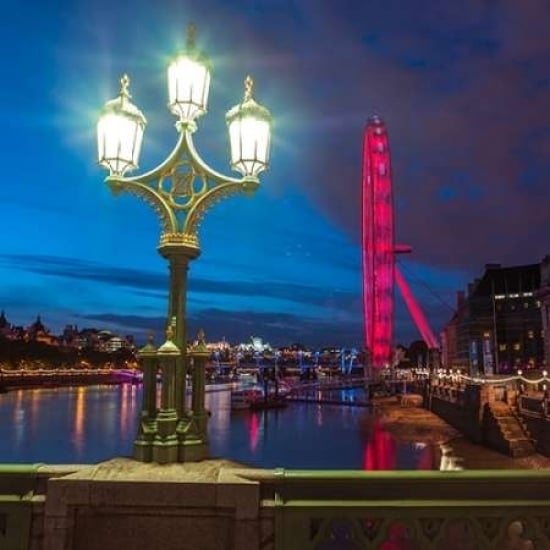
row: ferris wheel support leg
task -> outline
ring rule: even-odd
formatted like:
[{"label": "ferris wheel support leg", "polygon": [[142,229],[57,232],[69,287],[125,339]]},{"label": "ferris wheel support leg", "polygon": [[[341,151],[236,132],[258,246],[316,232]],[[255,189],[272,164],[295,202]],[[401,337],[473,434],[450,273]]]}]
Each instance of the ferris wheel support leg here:
[{"label": "ferris wheel support leg", "polygon": [[400,291],[410,313],[422,337],[429,349],[438,349],[439,345],[438,342],[429,326],[427,321],[418,303],[414,297],[411,290],[403,276],[397,265],[395,265],[395,281]]}]

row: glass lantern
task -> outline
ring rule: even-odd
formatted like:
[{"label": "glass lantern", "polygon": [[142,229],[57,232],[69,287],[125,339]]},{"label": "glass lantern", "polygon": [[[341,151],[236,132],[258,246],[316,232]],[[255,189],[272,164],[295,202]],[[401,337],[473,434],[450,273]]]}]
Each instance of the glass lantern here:
[{"label": "glass lantern", "polygon": [[125,172],[136,169],[138,166],[144,130],[146,125],[146,120],[142,112],[130,102],[130,95],[128,91],[129,83],[128,75],[124,75],[121,80],[121,92],[117,98],[107,102],[104,107],[97,125],[98,153],[98,160],[99,164],[109,169],[111,175],[124,175]]},{"label": "glass lantern", "polygon": [[231,167],[245,176],[251,176],[255,177],[261,172],[268,168],[269,162],[271,135],[271,124],[272,118],[270,112],[253,99],[253,80],[249,75],[245,81],[245,93],[243,102],[230,110],[226,115],[226,122],[228,127],[230,142]]},{"label": "glass lantern", "polygon": [[210,80],[210,64],[208,58],[195,48],[195,30],[192,25],[188,28],[186,50],[178,55],[168,67],[168,82],[169,110],[178,117],[180,122],[192,122],[197,118],[207,112],[207,108]]}]

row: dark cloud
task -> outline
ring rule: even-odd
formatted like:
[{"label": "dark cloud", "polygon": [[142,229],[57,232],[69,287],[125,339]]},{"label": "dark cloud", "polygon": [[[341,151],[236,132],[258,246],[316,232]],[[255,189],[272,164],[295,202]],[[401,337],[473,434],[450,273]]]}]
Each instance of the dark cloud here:
[{"label": "dark cloud", "polygon": [[[77,259],[52,256],[13,254],[0,255],[0,263],[10,267],[43,275],[60,277],[135,289],[139,295],[150,297],[161,297],[163,291],[167,292],[168,279],[166,275],[138,269],[116,267]],[[245,281],[222,281],[200,278],[190,278],[188,282],[189,293],[214,294],[221,296],[246,297],[266,297],[293,302],[309,306],[327,305],[336,308],[348,308],[356,299],[356,294],[333,288],[324,288],[299,284],[290,282],[264,281],[260,283]]]},{"label": "dark cloud", "polygon": [[[235,311],[227,311],[211,308],[194,315],[190,314],[187,320],[189,340],[201,329],[205,330],[208,340],[213,341],[224,339],[234,343],[248,340],[250,336],[261,336],[272,345],[282,345],[299,342],[312,346],[341,345],[355,347],[362,337],[362,323],[359,319],[335,322],[331,319],[323,320],[273,312]],[[166,319],[162,317],[150,317],[109,313],[103,313],[92,315],[82,315],[83,320],[106,323],[139,335],[143,338],[148,331],[155,331],[157,342],[164,334]]]},{"label": "dark cloud", "polygon": [[285,40],[277,40],[277,30],[264,29],[252,38],[261,44],[261,52],[275,47],[281,56],[290,55],[282,80],[289,89],[300,89],[295,99],[303,110],[297,120],[306,127],[319,130],[308,141],[299,143],[302,174],[298,182],[335,221],[359,243],[361,147],[362,127],[368,116],[376,112],[387,121],[392,147],[398,238],[413,245],[416,258],[427,263],[476,270],[489,261],[500,261],[505,264],[526,263],[542,258],[550,247],[542,236],[550,232],[550,220],[546,207],[550,199],[550,132],[550,37],[546,23],[550,18],[550,3],[540,0],[490,2],[481,0],[435,3],[428,0],[391,1],[376,4],[355,2],[331,3],[306,2],[287,5],[293,15],[309,22],[304,29],[293,28],[289,18],[285,19]]}]

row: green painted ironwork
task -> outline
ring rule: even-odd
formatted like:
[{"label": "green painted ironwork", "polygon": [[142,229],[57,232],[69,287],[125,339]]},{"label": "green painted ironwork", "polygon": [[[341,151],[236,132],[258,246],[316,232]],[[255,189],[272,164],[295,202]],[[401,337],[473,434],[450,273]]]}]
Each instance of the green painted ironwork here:
[{"label": "green painted ironwork", "polygon": [[[550,474],[546,471],[522,470],[492,470],[441,472],[435,471],[388,471],[382,472],[265,470],[231,467],[231,475],[225,473],[216,479],[193,477],[193,484],[208,485],[213,485],[223,493],[222,487],[229,483],[232,493],[246,495],[247,524],[252,532],[261,532],[257,544],[251,542],[245,548],[263,550],[548,550],[550,546]],[[36,498],[48,499],[46,479],[72,473],[74,467],[40,467],[36,465],[0,465],[0,550],[30,550],[42,547],[32,522],[43,522],[45,505],[33,508]],[[197,502],[189,501],[185,507],[199,520],[204,513],[213,514],[213,501],[199,496]],[[105,479],[97,481],[67,477],[67,484],[105,483]],[[164,501],[160,507],[147,509],[147,514],[166,515]],[[66,514],[71,514],[71,499],[79,492],[67,491]],[[44,547],[53,548],[50,536],[56,534],[46,530],[44,534]],[[135,511],[125,503],[117,513],[134,515]],[[148,476],[146,486],[157,483]],[[127,490],[128,483],[121,483],[121,492]],[[129,531],[125,536],[131,542],[133,534]],[[156,533],[162,541],[162,528]],[[136,483],[143,487],[143,482],[135,478]],[[256,484],[259,491],[249,491]],[[250,507],[258,507],[257,515]],[[200,343],[195,351],[201,354]],[[159,480],[160,485],[171,482]]]},{"label": "green painted ironwork", "polygon": [[[161,224],[161,232],[158,251],[168,261],[169,273],[168,320],[173,324],[175,333],[174,341],[180,352],[173,372],[175,389],[175,409],[177,414],[179,449],[177,461],[200,460],[206,457],[207,442],[197,430],[206,420],[205,411],[185,410],[186,381],[188,372],[186,317],[187,274],[189,262],[201,255],[198,232],[203,217],[210,208],[223,199],[238,194],[250,195],[259,188],[258,176],[230,177],[213,170],[200,156],[193,143],[193,134],[196,129],[195,122],[180,121],[175,124],[179,134],[178,143],[165,161],[149,172],[133,177],[111,174],[105,180],[115,196],[124,191],[137,197],[151,206],[158,216]],[[154,459],[151,447],[151,438],[143,436],[145,430],[150,433],[159,427],[151,418],[147,425],[142,425],[134,446],[136,459],[146,461]],[[194,388],[192,392],[205,390]]]},{"label": "green painted ironwork", "polygon": [[278,470],[270,481],[262,480],[271,486],[275,513],[275,550],[445,550],[449,548],[469,550],[493,549],[521,550],[550,548],[550,474],[544,471],[507,471],[499,470],[481,471],[431,472],[408,471],[398,472],[318,471],[292,471]]}]

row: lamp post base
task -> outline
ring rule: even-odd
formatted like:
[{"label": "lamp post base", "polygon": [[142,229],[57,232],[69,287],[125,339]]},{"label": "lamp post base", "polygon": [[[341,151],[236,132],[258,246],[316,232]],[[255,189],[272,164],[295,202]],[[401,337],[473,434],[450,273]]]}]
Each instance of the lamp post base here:
[{"label": "lamp post base", "polygon": [[206,442],[199,440],[189,440],[180,443],[178,457],[179,462],[195,462],[204,460],[209,457],[209,450],[208,445]]},{"label": "lamp post base", "polygon": [[152,449],[152,461],[161,464],[175,463],[178,462],[178,442],[175,436],[170,437],[162,440],[155,440]]},{"label": "lamp post base", "polygon": [[140,425],[138,434],[134,442],[134,450],[133,455],[136,460],[143,462],[152,462],[152,449],[157,430],[156,422],[148,419],[142,421]]},{"label": "lamp post base", "polygon": [[152,461],[152,443],[143,441],[137,440],[134,443],[133,458],[138,461],[143,462],[147,462],[147,463]]}]

